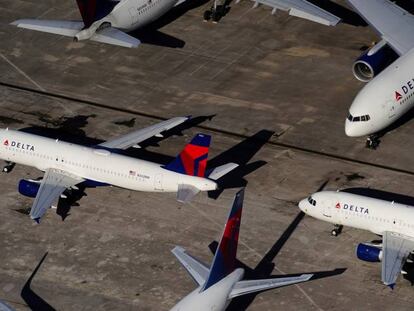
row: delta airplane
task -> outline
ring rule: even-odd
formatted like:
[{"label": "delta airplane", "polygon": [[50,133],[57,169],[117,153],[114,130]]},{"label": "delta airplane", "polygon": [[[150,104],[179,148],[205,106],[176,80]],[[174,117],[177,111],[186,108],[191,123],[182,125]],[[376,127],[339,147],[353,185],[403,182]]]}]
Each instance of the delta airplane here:
[{"label": "delta airplane", "polygon": [[361,260],[371,262],[382,262],[382,282],[387,285],[393,288],[395,284],[399,273],[407,273],[401,269],[406,262],[412,262],[412,253],[414,250],[414,206],[410,206],[373,198],[345,192],[323,191],[313,194],[299,203],[299,207],[304,213],[321,220],[333,223],[335,226],[331,234],[337,236],[341,231],[343,226],[347,226],[359,229],[367,230],[377,235],[382,235],[382,244],[361,243],[357,246],[356,253],[357,257]]},{"label": "delta airplane", "polygon": [[298,276],[278,278],[247,280],[243,280],[244,274],[244,269],[238,267],[238,262],[236,258],[244,195],[244,189],[242,189],[236,195],[220,242],[218,246],[212,263],[210,268],[195,258],[190,255],[182,248],[177,246],[172,251],[179,261],[198,285],[196,289],[178,303],[171,311],[224,311],[233,298],[253,293],[290,285],[308,281],[313,277],[313,274],[303,274]]},{"label": "delta airplane", "polygon": [[353,0],[347,0],[376,31],[380,35],[381,39],[378,43],[359,57],[353,66],[353,72],[356,78],[364,82],[369,82],[356,96],[349,110],[349,114],[345,122],[345,132],[347,136],[353,137],[368,136],[367,147],[376,149],[382,132],[414,106],[414,16],[391,1],[385,0],[371,0],[367,1]]},{"label": "delta airplane", "polygon": [[142,27],[157,19],[174,7],[184,2],[186,0],[81,0],[77,0],[77,2],[83,21],[40,20],[36,19],[24,19],[15,21],[11,24],[18,27],[66,36],[73,37],[75,41],[90,40],[129,48],[136,47],[141,43],[140,40],[127,34],[127,33]]},{"label": "delta airplane", "polygon": [[153,136],[162,137],[161,133],[187,121],[190,117],[176,117],[100,144],[92,148],[60,141],[31,134],[7,129],[0,130],[0,157],[9,163],[4,170],[9,171],[15,163],[31,166],[45,172],[44,177],[40,180],[20,180],[18,188],[21,194],[35,198],[30,214],[31,218],[38,222],[52,204],[61,197],[66,198],[69,191],[79,189],[77,185],[91,187],[111,185],[132,190],[154,192],[177,192],[177,200],[181,202],[189,202],[199,191],[208,191],[217,189],[217,180],[237,167],[237,164],[229,163],[206,172],[208,151],[211,139],[210,135],[198,134],[171,163],[166,166],[122,155],[119,151],[134,147],[139,147],[138,144]]}]

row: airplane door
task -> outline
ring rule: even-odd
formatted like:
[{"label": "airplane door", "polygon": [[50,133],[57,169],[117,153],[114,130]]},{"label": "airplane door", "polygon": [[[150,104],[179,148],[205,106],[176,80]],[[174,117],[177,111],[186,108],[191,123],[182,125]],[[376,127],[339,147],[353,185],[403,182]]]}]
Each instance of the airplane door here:
[{"label": "airplane door", "polygon": [[389,119],[393,118],[396,114],[396,102],[393,100],[391,100],[387,102],[387,106],[386,109],[388,109],[388,115]]},{"label": "airplane door", "polygon": [[326,218],[331,218],[332,216],[332,207],[330,203],[328,202],[320,202],[322,203],[324,207],[323,208],[323,216],[328,217]]},{"label": "airplane door", "polygon": [[154,185],[154,189],[157,190],[163,190],[162,181],[163,176],[162,174],[158,174],[155,176]]},{"label": "airplane door", "polygon": [[139,17],[138,11],[136,7],[132,7],[129,9],[129,13],[131,17],[131,25],[135,25],[138,21],[138,15]]}]

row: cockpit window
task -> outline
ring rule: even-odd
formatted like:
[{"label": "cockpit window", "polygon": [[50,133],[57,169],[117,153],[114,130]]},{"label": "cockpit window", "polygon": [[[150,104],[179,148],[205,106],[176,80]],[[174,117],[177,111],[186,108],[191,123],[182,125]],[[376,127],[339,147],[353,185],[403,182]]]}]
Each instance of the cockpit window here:
[{"label": "cockpit window", "polygon": [[314,206],[316,206],[316,202],[312,197],[311,195],[310,197],[307,198],[309,199],[307,199],[309,203],[313,205]]},{"label": "cockpit window", "polygon": [[370,120],[370,116],[369,115],[357,116],[355,117],[350,114],[349,114],[347,118],[350,122],[361,122],[359,121],[365,122]]}]

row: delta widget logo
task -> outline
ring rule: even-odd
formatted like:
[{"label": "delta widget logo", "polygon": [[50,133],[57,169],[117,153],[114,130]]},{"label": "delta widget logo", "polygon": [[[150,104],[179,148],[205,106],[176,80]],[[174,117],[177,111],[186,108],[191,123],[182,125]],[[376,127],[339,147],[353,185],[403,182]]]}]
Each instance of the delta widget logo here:
[{"label": "delta widget logo", "polygon": [[402,96],[399,92],[395,91],[395,99],[398,101],[402,99]]},{"label": "delta widget logo", "polygon": [[5,146],[9,146],[9,141],[6,139],[3,144]]}]

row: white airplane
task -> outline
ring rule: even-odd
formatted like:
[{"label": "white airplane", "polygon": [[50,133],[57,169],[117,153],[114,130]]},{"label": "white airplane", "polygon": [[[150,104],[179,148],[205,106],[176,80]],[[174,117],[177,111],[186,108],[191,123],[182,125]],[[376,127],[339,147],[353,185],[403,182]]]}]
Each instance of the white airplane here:
[{"label": "white airplane", "polygon": [[46,20],[30,19],[24,19],[15,21],[11,24],[18,27],[66,36],[72,37],[76,41],[86,40],[88,39],[99,42],[131,48],[136,47],[141,43],[140,40],[127,34],[127,33],[142,27],[159,18],[172,8],[182,3],[187,0],[81,0],[77,0],[77,2],[83,21]]},{"label": "white airplane", "polygon": [[[260,5],[264,5],[272,8],[271,15],[276,14],[277,10],[286,11],[292,16],[295,16],[328,26],[334,26],[339,23],[341,19],[333,14],[317,6],[306,0],[252,0],[254,4],[253,8],[257,8]],[[204,15],[204,19],[216,22],[225,15],[226,15],[228,10],[227,8],[229,1],[224,1],[224,4],[218,4],[219,0],[215,0],[210,10],[205,11]],[[240,0],[236,0],[236,4],[240,2]]]},{"label": "white airplane", "polygon": [[38,222],[47,210],[60,197],[68,197],[64,192],[68,189],[79,189],[76,185],[91,186],[99,186],[112,185],[131,190],[155,192],[177,192],[177,200],[181,202],[189,202],[199,191],[208,191],[217,189],[217,180],[238,166],[231,162],[206,172],[208,151],[211,138],[209,135],[198,134],[171,163],[165,166],[119,154],[119,150],[124,150],[130,147],[139,147],[138,144],[153,136],[163,137],[161,132],[168,130],[186,121],[189,117],[176,117],[103,143],[93,147],[87,147],[13,130],[0,130],[0,157],[10,163],[5,170],[15,163],[31,166],[45,172],[43,179],[39,180],[30,180],[22,179],[19,183],[19,192],[24,195],[35,198],[30,214],[32,219]]},{"label": "white airplane", "polygon": [[371,0],[367,1],[353,0],[347,0],[376,31],[381,36],[381,41],[361,55],[353,65],[353,72],[356,78],[364,82],[368,82],[355,98],[349,110],[349,114],[345,122],[345,135],[352,137],[369,136],[367,140],[367,147],[376,148],[382,132],[414,106],[414,77],[413,73],[414,67],[414,16],[391,1],[385,0]]},{"label": "white airplane", "polygon": [[244,269],[237,267],[237,261],[236,257],[244,194],[244,189],[236,194],[233,205],[226,223],[222,237],[217,249],[212,263],[210,268],[206,265],[190,255],[182,248],[177,246],[171,251],[198,285],[196,289],[180,301],[171,311],[224,311],[233,298],[244,295],[308,281],[313,277],[313,274],[303,274],[298,276],[277,278],[248,280],[243,280],[244,274]]},{"label": "white airplane", "polygon": [[370,262],[378,262],[382,261],[382,282],[387,285],[393,288],[400,272],[405,273],[402,269],[405,262],[412,262],[411,256],[414,249],[414,206],[410,206],[369,197],[345,192],[325,191],[321,191],[313,194],[299,203],[299,207],[304,213],[321,220],[335,224],[332,235],[337,236],[341,231],[343,226],[347,226],[359,229],[367,230],[375,234],[383,236],[382,244],[360,243],[357,247],[356,254],[359,259]]}]

